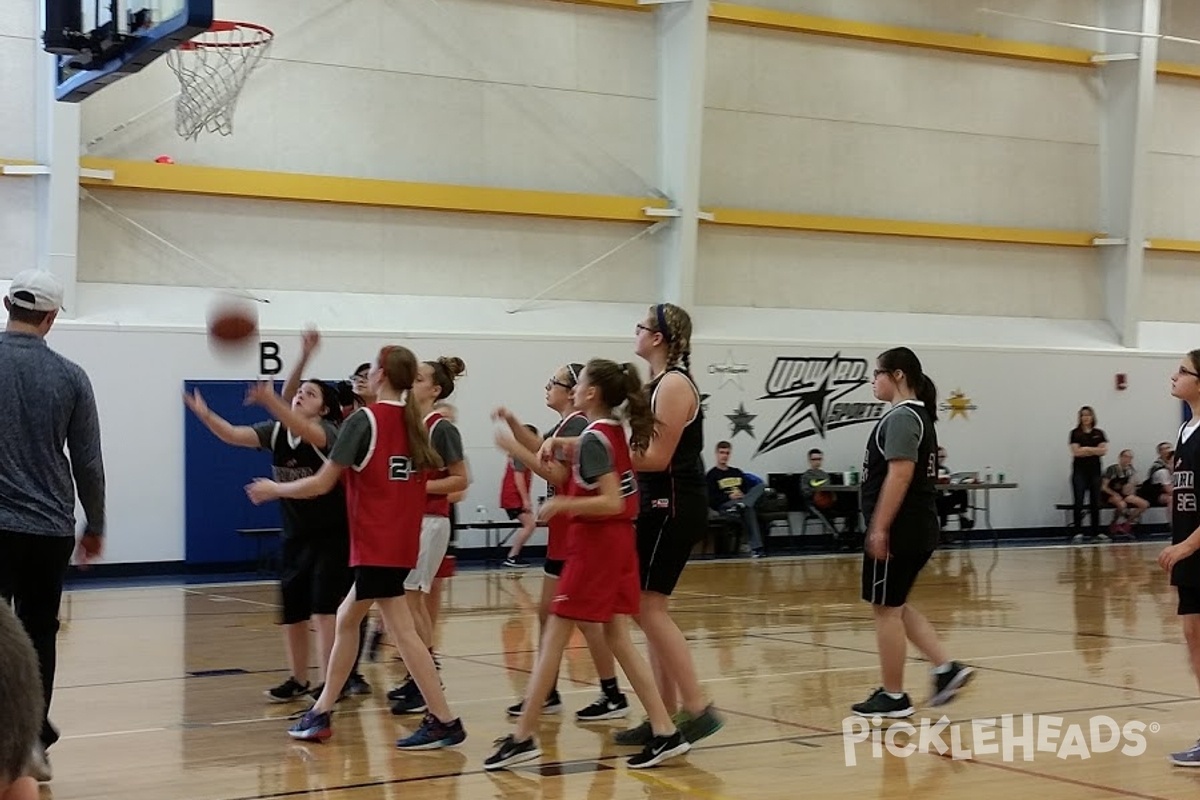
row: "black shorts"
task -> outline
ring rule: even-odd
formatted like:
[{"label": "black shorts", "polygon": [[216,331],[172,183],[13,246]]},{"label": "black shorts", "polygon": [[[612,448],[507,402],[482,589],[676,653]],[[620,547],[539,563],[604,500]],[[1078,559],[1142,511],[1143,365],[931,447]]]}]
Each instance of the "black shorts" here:
[{"label": "black shorts", "polygon": [[671,596],[696,544],[707,532],[707,506],[702,496],[699,503],[689,502],[678,504],[673,512],[656,509],[644,510],[639,514],[636,525],[641,589]]},{"label": "black shorts", "polygon": [[410,572],[409,568],[368,566],[353,567],[355,596],[357,601],[393,598],[405,596],[404,584]]},{"label": "black shorts", "polygon": [[1177,615],[1182,616],[1200,614],[1200,587],[1190,586],[1176,586],[1178,597]]},{"label": "black shorts", "polygon": [[565,560],[547,558],[544,562],[544,573],[548,576],[557,578],[561,576],[565,564]]},{"label": "black shorts", "polygon": [[283,625],[307,621],[314,615],[334,615],[348,592],[352,580],[349,564],[349,550],[348,537],[285,537],[280,544],[281,568],[280,585]]},{"label": "black shorts", "polygon": [[509,508],[504,509],[508,516],[509,520],[517,520],[522,513],[526,513],[523,509],[517,508],[515,509]]},{"label": "black shorts", "polygon": [[880,605],[888,607],[899,607],[904,605],[919,574],[933,554],[933,550],[922,552],[897,554],[885,561],[879,561],[864,553],[862,572],[862,599],[874,605]]}]

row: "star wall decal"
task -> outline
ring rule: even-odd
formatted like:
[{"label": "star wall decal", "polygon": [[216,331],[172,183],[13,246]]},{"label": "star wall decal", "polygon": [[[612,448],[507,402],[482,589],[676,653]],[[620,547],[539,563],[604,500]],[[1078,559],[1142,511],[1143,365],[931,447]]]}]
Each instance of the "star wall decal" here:
[{"label": "star wall decal", "polygon": [[941,410],[948,411],[950,420],[961,415],[964,419],[969,419],[969,412],[977,409],[976,405],[972,403],[970,398],[960,389],[956,389],[950,393],[946,401],[941,404]]},{"label": "star wall decal", "polygon": [[718,388],[722,388],[729,382],[735,383],[739,389],[744,389],[741,376],[749,372],[749,365],[735,361],[732,351],[730,350],[724,363],[710,364],[708,368],[709,374],[721,374],[721,381]]},{"label": "star wall decal", "polygon": [[752,437],[756,439],[752,423],[757,415],[749,413],[744,407],[744,403],[739,403],[739,405],[733,413],[725,415],[731,424],[731,430],[730,439],[734,438],[739,433],[743,431]]}]

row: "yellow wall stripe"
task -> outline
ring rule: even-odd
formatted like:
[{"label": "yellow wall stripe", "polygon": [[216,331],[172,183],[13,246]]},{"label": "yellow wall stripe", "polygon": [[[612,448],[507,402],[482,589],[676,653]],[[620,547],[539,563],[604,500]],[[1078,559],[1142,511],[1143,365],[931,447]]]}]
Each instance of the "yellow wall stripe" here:
[{"label": "yellow wall stripe", "polygon": [[715,216],[710,224],[805,231],[894,236],[1019,244],[1088,247],[1093,246],[1093,239],[1101,235],[1093,232],[1018,228],[864,218],[725,208],[706,209]]},{"label": "yellow wall stripe", "polygon": [[278,200],[337,203],[371,206],[609,221],[648,221],[642,209],[648,206],[664,208],[669,204],[660,199],[407,182],[259,171],[95,158],[82,158],[81,167],[114,172],[113,181],[83,178],[80,183],[90,187],[169,192]]},{"label": "yellow wall stripe", "polygon": [[1151,251],[1166,252],[1191,253],[1200,253],[1200,241],[1159,238],[1153,238],[1148,241],[1147,249]]},{"label": "yellow wall stripe", "polygon": [[[981,36],[822,17],[731,3],[713,2],[710,8],[710,20],[728,24],[897,45],[940,50],[968,54],[1078,66],[1093,67],[1091,51],[1038,43],[996,39]],[[1159,75],[1190,79],[1200,79],[1200,65],[1175,62],[1160,62],[1156,68]],[[656,7],[641,5],[635,0],[551,0],[555,2],[593,5],[617,9],[645,11]]]},{"label": "yellow wall stripe", "polygon": [[822,17],[728,3],[713,2],[710,17],[715,21],[739,25],[892,44],[906,45],[955,52],[1079,66],[1092,66],[1090,51],[1037,43],[1002,40],[979,36]]},{"label": "yellow wall stripe", "polygon": [[1156,70],[1158,75],[1164,76],[1195,79],[1200,79],[1200,64],[1191,64],[1176,62],[1158,62]]},{"label": "yellow wall stripe", "polygon": [[[115,180],[81,177],[80,184],[90,187],[276,200],[340,204],[616,222],[646,222],[652,219],[643,212],[644,207],[667,208],[668,204],[660,199],[376,180],[89,158],[82,158],[81,168],[112,172]],[[1094,232],[867,218],[734,208],[711,208],[711,225],[848,234],[1067,247],[1091,247],[1094,238],[1105,236]],[[1200,240],[1149,239],[1146,249],[1159,252],[1200,253]],[[30,164],[23,160],[0,158],[0,164]]]}]

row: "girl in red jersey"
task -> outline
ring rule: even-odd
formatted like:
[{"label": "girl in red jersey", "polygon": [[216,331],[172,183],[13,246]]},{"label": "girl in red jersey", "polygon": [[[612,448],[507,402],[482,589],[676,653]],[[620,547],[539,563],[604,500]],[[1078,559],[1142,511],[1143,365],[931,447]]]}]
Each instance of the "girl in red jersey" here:
[{"label": "girl in red jersey", "polygon": [[[505,408],[498,408],[492,418],[506,422],[510,433],[497,433],[496,445],[547,481],[547,497],[553,497],[571,478],[569,461],[561,451],[553,461],[542,461],[537,454],[545,441],[527,429],[512,412]],[[582,622],[579,626],[584,635],[601,684],[601,694],[594,702],[576,712],[575,717],[580,723],[624,718],[630,712],[627,698],[619,689],[614,658],[600,625]],[[581,364],[571,363],[560,368],[546,384],[546,405],[560,414],[560,420],[546,435],[545,440],[556,438],[575,439],[589,425],[586,416],[575,408],[572,395],[584,368]],[[548,520],[548,542],[541,597],[538,612],[540,627],[544,631],[568,551],[568,530],[571,522],[564,514]],[[559,713],[563,708],[556,677],[543,708],[543,713]],[[518,717],[523,713],[523,701],[507,708],[509,716]]]},{"label": "girl in red jersey", "polygon": [[412,388],[418,372],[416,357],[406,348],[391,345],[382,349],[368,379],[378,401],[357,411],[345,422],[327,462],[311,477],[283,484],[261,479],[245,487],[250,500],[257,504],[281,498],[298,499],[327,493],[344,475],[350,531],[350,560],[355,582],[338,610],[334,647],[325,687],[315,704],[288,733],[296,739],[323,740],[332,736],[330,715],[351,668],[360,644],[359,625],[373,603],[378,605],[406,663],[430,708],[417,731],[395,744],[400,749],[422,750],[457,745],[467,738],[460,720],[453,716],[440,685],[432,657],[421,640],[404,597],[404,582],[417,563],[428,472],[443,465],[432,445],[416,404],[401,399]]},{"label": "girl in red jersey", "polygon": [[[449,495],[467,490],[469,480],[461,436],[456,426],[435,404],[452,394],[456,378],[465,371],[465,363],[457,357],[444,357],[421,363],[410,397],[421,415],[432,445],[443,466],[428,476],[417,564],[404,582],[409,607],[421,639],[432,656],[433,650],[432,618],[427,603],[449,545],[451,531]],[[389,693],[392,713],[400,715],[424,712],[428,706],[411,673],[407,682]]]},{"label": "girl in red jersey", "polygon": [[[501,566],[517,569],[528,566],[520,557],[521,550],[532,536],[536,525],[531,494],[533,473],[524,463],[510,454],[501,483],[500,498],[500,506],[506,513],[510,521],[517,520],[520,525],[514,536],[507,557]],[[531,425],[524,425],[531,437],[536,440],[539,435],[537,428]]]},{"label": "girl in red jersey", "polygon": [[[628,618],[638,612],[640,591],[638,558],[633,522],[638,512],[638,494],[630,446],[639,451],[648,445],[655,425],[636,368],[596,358],[587,365],[574,390],[575,407],[585,412],[590,424],[576,440],[548,439],[541,450],[545,462],[555,460],[557,447],[570,449],[573,474],[562,490],[540,508],[539,517],[546,520],[565,513],[571,521],[569,553],[547,623],[538,660],[528,688],[523,711],[514,732],[502,740],[497,750],[485,762],[485,770],[500,769],[537,758],[541,754],[532,735],[562,658],[565,646],[577,622],[602,622],[608,643],[649,715],[653,735],[645,748],[626,763],[633,768],[647,768],[685,752],[691,747],[673,723],[656,688],[650,668],[637,651],[629,635]],[[627,441],[625,428],[614,416],[614,409],[626,404],[633,436]]]}]

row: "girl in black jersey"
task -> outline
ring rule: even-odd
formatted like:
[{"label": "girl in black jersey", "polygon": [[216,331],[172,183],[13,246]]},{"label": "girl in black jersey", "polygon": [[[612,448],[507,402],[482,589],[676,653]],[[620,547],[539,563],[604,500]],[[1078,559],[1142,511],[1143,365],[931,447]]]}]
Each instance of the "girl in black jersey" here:
[{"label": "girl in black jersey", "polygon": [[940,528],[936,503],[937,487],[936,387],[911,349],[900,347],[881,353],[874,374],[873,390],[876,398],[893,406],[879,421],[867,442],[860,498],[867,528],[862,576],[862,599],[872,604],[883,683],[867,700],[851,707],[857,715],[895,718],[910,717],[915,711],[903,686],[907,639],[912,641],[934,665],[932,707],[950,701],[974,672],[971,668],[949,660],[933,627],[919,611],[907,604],[908,593],[939,542]]},{"label": "girl in black jersey", "polygon": [[[1177,613],[1181,618],[1184,636],[1193,673],[1200,682],[1200,552],[1200,513],[1198,509],[1195,477],[1200,467],[1200,436],[1196,432],[1200,425],[1200,350],[1193,350],[1184,357],[1171,381],[1171,395],[1189,404],[1192,418],[1179,429],[1172,465],[1171,515],[1172,543],[1159,554],[1158,563],[1170,576],[1171,585],[1176,586],[1178,597]],[[1200,767],[1200,740],[1189,749],[1171,755],[1172,762],[1179,766]]]},{"label": "girl in black jersey", "polygon": [[[340,485],[328,493],[311,499],[282,501],[281,574],[282,623],[290,669],[288,680],[264,693],[271,702],[289,702],[309,695],[309,621],[316,630],[319,673],[324,681],[334,642],[336,610],[349,589],[352,580],[349,565],[349,532],[345,497]],[[279,481],[292,481],[315,474],[327,459],[335,441],[342,412],[334,388],[318,380],[301,382],[290,404],[275,394],[269,381],[252,387],[247,399],[265,407],[279,422],[267,421],[251,426],[234,426],[210,409],[198,390],[184,397],[187,406],[211,432],[227,444],[271,451],[274,474]]]},{"label": "girl in black jersey", "polygon": [[[650,307],[647,317],[636,325],[636,352],[650,366],[651,376],[647,389],[657,428],[648,449],[635,453],[634,466],[637,471],[641,506],[636,525],[641,585],[639,623],[647,639],[650,657],[661,697],[672,715],[682,706],[680,729],[692,744],[716,732],[724,724],[705,697],[684,637],[668,611],[669,600],[697,540],[707,530],[707,491],[703,458],[703,417],[698,390],[690,374],[690,339],[693,325],[686,310],[666,302]],[[616,735],[617,744],[645,746],[652,734],[648,721]]]},{"label": "girl in black jersey", "polygon": [[[281,393],[284,403],[291,403],[302,382],[310,361],[320,344],[320,333],[315,327],[310,327],[302,334],[300,355],[286,379]],[[359,365],[351,377],[354,388],[351,403],[339,392],[337,396],[340,408],[339,423],[356,410],[374,401],[367,379],[371,366],[370,362]],[[368,695],[373,690],[360,671],[361,652],[354,664],[343,690],[343,695]],[[364,617],[360,629],[360,638],[367,640],[368,618]],[[313,690],[313,696],[319,696],[322,685]]]}]

